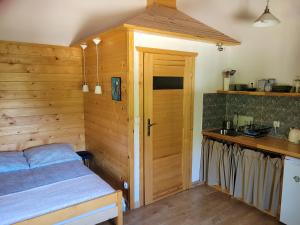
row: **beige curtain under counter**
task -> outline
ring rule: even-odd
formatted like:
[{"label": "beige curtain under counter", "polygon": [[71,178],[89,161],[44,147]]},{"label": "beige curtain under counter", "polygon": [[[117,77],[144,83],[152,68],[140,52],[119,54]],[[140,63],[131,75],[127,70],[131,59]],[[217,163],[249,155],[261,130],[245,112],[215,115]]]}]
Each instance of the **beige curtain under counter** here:
[{"label": "beige curtain under counter", "polygon": [[209,154],[210,142],[213,142],[205,137],[204,137],[202,142],[201,157],[200,174],[200,181],[205,182],[207,182],[208,170]]},{"label": "beige curtain under counter", "polygon": [[282,182],[283,166],[283,162],[281,158],[272,158],[268,156],[266,160],[265,181],[264,179],[263,196],[264,196],[263,201],[263,207],[262,209],[271,211],[272,215],[277,215],[279,212],[280,199],[282,187]]},{"label": "beige curtain under counter", "polygon": [[220,171],[221,166],[219,165],[222,163],[223,159],[223,144],[219,142],[213,141],[212,143],[211,141],[210,147],[208,165],[208,171],[207,184],[210,185],[220,185],[221,178]]},{"label": "beige curtain under counter", "polygon": [[265,156],[264,153],[248,149],[241,150],[240,145],[232,145],[220,143],[220,142],[205,138],[202,145],[201,171],[200,172],[202,181],[203,181],[212,186],[217,185],[221,186],[222,190],[228,192],[235,197],[262,210],[266,210],[275,216],[278,215],[280,203],[281,184],[283,165],[282,158],[272,158],[269,156]]},{"label": "beige curtain under counter", "polygon": [[238,168],[234,192],[234,197],[242,199],[249,204],[257,206],[259,205],[259,197],[262,191],[262,185],[264,178],[262,171],[264,171],[265,163],[263,154],[252,150],[246,149],[242,151],[242,154],[239,159]]},{"label": "beige curtain under counter", "polygon": [[231,146],[232,150],[232,154],[230,160],[230,178],[229,193],[232,195],[234,195],[235,190],[236,182],[237,173],[239,165],[241,166],[241,162],[240,161],[242,156],[242,152],[240,146],[236,145],[233,145]]},{"label": "beige curtain under counter", "polygon": [[221,158],[220,165],[220,179],[221,187],[223,191],[228,190],[229,190],[230,182],[230,160],[232,152],[232,150],[230,146],[227,146],[226,143],[223,147],[223,154]]}]

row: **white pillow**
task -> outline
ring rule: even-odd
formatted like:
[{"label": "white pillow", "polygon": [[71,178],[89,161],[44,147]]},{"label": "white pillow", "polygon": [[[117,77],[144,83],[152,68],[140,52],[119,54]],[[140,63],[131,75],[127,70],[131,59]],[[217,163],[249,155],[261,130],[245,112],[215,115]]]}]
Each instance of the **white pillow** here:
[{"label": "white pillow", "polygon": [[29,164],[28,164],[26,159],[24,156],[22,151],[12,151],[10,152],[0,152],[0,173],[16,171],[20,170],[29,169]]},{"label": "white pillow", "polygon": [[24,150],[24,155],[26,158],[29,164],[30,168],[35,168],[43,166],[45,166],[53,164],[60,163],[77,160],[81,160],[81,157],[76,154],[73,149],[71,145],[67,144],[47,144],[49,145],[44,145],[36,147],[34,147]]}]

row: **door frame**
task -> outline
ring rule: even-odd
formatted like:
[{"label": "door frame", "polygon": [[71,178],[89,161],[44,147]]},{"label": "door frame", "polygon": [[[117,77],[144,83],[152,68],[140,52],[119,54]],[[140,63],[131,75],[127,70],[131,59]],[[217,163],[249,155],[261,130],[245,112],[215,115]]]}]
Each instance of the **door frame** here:
[{"label": "door frame", "polygon": [[194,95],[195,65],[195,59],[198,55],[198,53],[181,51],[169,50],[160,49],[143,47],[136,47],[139,57],[139,68],[138,72],[139,86],[139,151],[140,155],[139,160],[139,178],[140,176],[139,185],[139,190],[140,188],[139,197],[140,201],[139,202],[140,207],[145,205],[145,190],[144,185],[145,181],[144,176],[144,53],[162,54],[175,55],[190,57],[189,64],[189,68],[191,70],[186,72],[190,73],[191,82],[191,86],[190,113],[189,112],[191,122],[190,127],[190,131],[188,137],[186,141],[186,145],[189,146],[187,151],[184,157],[186,162],[185,164],[187,173],[184,175],[185,179],[184,184],[185,189],[191,188],[192,184],[192,148],[193,132],[194,110]]}]

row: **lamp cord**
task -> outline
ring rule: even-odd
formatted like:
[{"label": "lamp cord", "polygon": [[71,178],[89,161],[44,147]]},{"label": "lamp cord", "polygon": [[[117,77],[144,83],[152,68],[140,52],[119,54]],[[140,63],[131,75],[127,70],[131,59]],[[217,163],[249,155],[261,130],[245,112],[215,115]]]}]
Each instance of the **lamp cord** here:
[{"label": "lamp cord", "polygon": [[99,85],[99,61],[98,50],[98,46],[96,43],[96,51],[97,65],[97,82]]},{"label": "lamp cord", "polygon": [[82,52],[83,50],[83,69],[84,83],[86,83],[86,73],[85,62],[86,64],[85,59],[85,51],[83,48]]}]

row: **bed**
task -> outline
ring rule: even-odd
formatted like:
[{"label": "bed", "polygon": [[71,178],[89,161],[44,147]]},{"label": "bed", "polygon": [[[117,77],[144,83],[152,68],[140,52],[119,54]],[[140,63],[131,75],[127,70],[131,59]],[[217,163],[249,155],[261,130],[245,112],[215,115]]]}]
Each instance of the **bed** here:
[{"label": "bed", "polygon": [[[13,224],[24,225],[45,225],[49,224],[62,225],[93,225],[110,219],[114,219],[117,225],[123,225],[122,210],[122,191],[116,191],[109,185],[85,166],[77,155],[65,145],[48,145],[21,152],[0,153],[0,225],[7,225]],[[66,152],[60,151],[68,148],[66,157]]]}]

